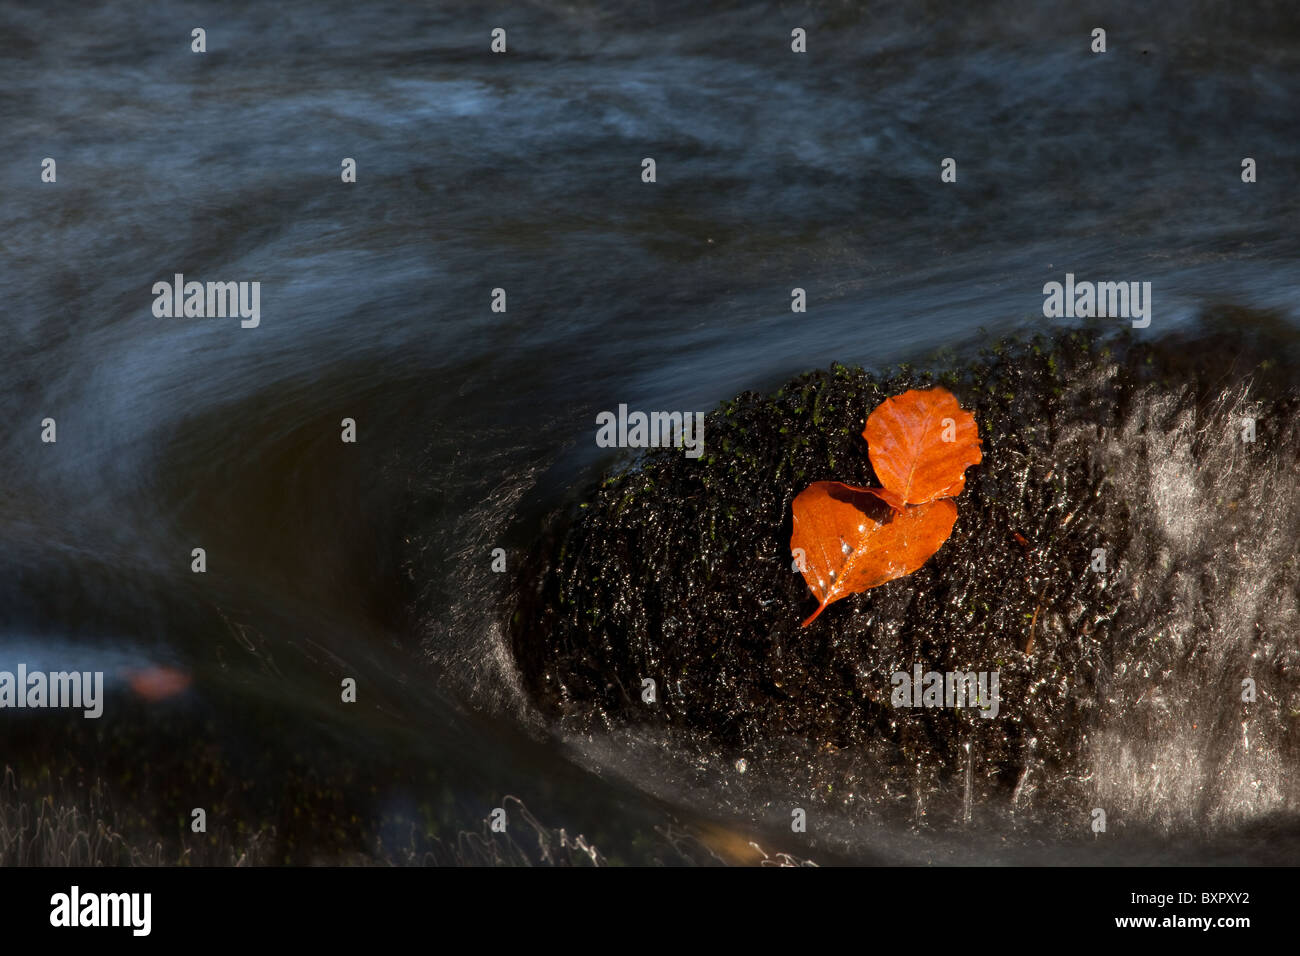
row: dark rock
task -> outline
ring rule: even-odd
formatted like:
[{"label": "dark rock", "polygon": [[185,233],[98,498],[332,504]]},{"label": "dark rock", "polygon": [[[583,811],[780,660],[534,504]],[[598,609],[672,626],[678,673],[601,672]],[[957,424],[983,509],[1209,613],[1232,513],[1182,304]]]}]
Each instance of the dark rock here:
[{"label": "dark rock", "polygon": [[[1158,645],[1148,624],[1183,608],[1171,571],[1213,573],[1211,562],[1168,551],[1157,525],[1174,513],[1156,477],[1169,435],[1185,434],[1195,460],[1241,452],[1262,468],[1295,467],[1297,394],[1288,349],[1266,316],[1222,309],[1193,332],[1150,343],[1131,334],[1081,330],[999,344],[966,364],[936,371],[901,368],[881,376],[842,366],[799,376],[771,396],[743,393],[707,416],[705,457],[692,461],[674,449],[653,449],[625,470],[605,477],[578,512],[554,516],[535,563],[525,569],[513,643],[529,694],[564,728],[579,732],[630,724],[655,724],[705,735],[724,756],[798,755],[812,785],[842,781],[852,767],[870,766],[886,789],[911,790],[919,775],[958,775],[973,760],[975,796],[1011,796],[1031,767],[1057,783],[1037,790],[1040,803],[1077,813],[1091,735],[1109,709],[1130,706],[1137,692],[1126,674],[1172,667],[1188,646]],[[889,395],[944,384],[978,419],[984,463],[969,469],[953,536],[920,572],[833,604],[806,630],[799,625],[817,606],[790,557],[791,499],[814,480],[877,485],[861,433],[867,413]],[[899,709],[890,705],[891,675],[920,663],[925,671],[999,671],[1000,714],[987,720],[968,709]],[[1240,408],[1257,411],[1257,443],[1233,450]],[[1295,706],[1295,654],[1277,663],[1278,694]],[[1252,529],[1224,518],[1214,533],[1246,543]],[[1249,475],[1227,481],[1223,492],[1246,503]],[[658,703],[641,701],[642,678],[657,682]],[[1090,568],[1095,548],[1107,549],[1107,574]],[[1286,627],[1261,611],[1260,629]],[[1205,478],[1194,463],[1183,482]]]}]

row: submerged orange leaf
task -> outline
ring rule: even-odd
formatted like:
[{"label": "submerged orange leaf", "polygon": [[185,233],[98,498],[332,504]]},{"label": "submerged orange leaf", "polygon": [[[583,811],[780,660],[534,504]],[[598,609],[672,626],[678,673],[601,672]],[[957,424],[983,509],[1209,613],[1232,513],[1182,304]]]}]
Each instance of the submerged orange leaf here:
[{"label": "submerged orange leaf", "polygon": [[947,540],[957,517],[956,504],[946,499],[893,510],[878,498],[879,489],[857,488],[838,482],[823,481],[812,484],[795,498],[792,504],[793,518],[792,553],[802,552],[804,560],[801,570],[809,587],[820,602],[817,611],[802,624],[807,627],[830,603],[911,573],[920,568]]},{"label": "submerged orange leaf", "polygon": [[191,676],[186,672],[164,666],[151,666],[144,669],[127,671],[127,676],[130,687],[138,696],[150,701],[159,701],[173,697],[183,692],[191,684]]}]

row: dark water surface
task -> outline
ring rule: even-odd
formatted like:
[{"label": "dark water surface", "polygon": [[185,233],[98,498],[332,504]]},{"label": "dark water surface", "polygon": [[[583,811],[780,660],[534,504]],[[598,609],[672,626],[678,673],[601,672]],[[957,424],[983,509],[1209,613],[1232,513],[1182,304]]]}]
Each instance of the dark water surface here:
[{"label": "dark water surface", "polygon": [[[118,803],[162,832],[219,792],[232,814],[270,813],[281,834],[303,830],[291,807],[317,814],[323,850],[285,842],[272,856],[308,860],[362,852],[366,820],[417,819],[440,839],[471,829],[509,792],[553,826],[583,833],[614,859],[649,860],[668,820],[704,829],[736,859],[748,838],[818,860],[970,859],[1001,839],[854,831],[812,845],[777,836],[791,798],[776,779],[739,783],[729,758],[703,764],[656,739],[556,739],[523,696],[504,634],[507,576],[490,573],[490,550],[533,548],[541,516],[576,498],[615,456],[594,446],[595,412],[618,407],[694,411],[834,361],[876,367],[947,351],[961,357],[998,334],[1063,326],[1042,316],[1044,282],[1078,278],[1153,283],[1152,339],[1186,327],[1215,303],[1277,310],[1292,323],[1300,284],[1300,18],[1291,4],[1118,4],[1096,10],[1028,5],[627,3],[287,4],[8,4],[0,13],[0,302],[0,391],[8,425],[0,441],[0,666],[100,668],[112,675],[104,720],[6,714],[0,761],[33,776],[77,742],[77,778],[112,778]],[[261,321],[155,318],[151,285],[180,271],[193,280],[261,281]],[[1227,779],[1238,824],[1300,812],[1294,767],[1258,787]],[[151,666],[192,675],[184,695],[154,703],[131,692],[128,674]],[[215,770],[201,782],[168,768],[198,755]],[[510,54],[490,55],[489,32],[506,27]],[[1033,842],[996,852],[1058,860]],[[1088,52],[1092,27],[1108,28],[1108,53]],[[359,704],[339,703],[340,680],[359,681]],[[789,33],[808,29],[808,55],[790,53]],[[207,549],[208,574],[190,573],[191,548]],[[807,289],[809,312],[790,313],[791,288]],[[958,183],[939,182],[942,158],[957,158]],[[207,54],[189,52],[192,27],[207,29]],[[357,159],[358,182],[340,183],[341,158]],[[342,418],[357,420],[357,444],[339,442]],[[1240,182],[1244,156],[1258,160],[1258,183]],[[38,440],[45,417],[57,419],[57,444]],[[45,156],[58,160],[57,184],[38,177]],[[642,158],[656,158],[658,182],[641,183]],[[490,311],[495,287],[507,289],[508,313]]]}]

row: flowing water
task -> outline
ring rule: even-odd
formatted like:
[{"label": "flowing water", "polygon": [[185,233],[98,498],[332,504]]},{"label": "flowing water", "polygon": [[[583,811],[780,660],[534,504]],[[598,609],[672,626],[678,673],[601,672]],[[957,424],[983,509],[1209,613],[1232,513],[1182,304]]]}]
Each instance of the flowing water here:
[{"label": "flowing water", "polygon": [[[934,4],[529,3],[488,11],[475,4],[119,4],[97,9],[55,2],[0,10],[0,288],[4,319],[0,382],[7,425],[0,442],[0,662],[109,672],[106,725],[137,725],[119,759],[147,771],[192,747],[260,790],[296,794],[340,767],[384,766],[375,786],[338,785],[375,820],[426,815],[442,834],[473,828],[507,793],[622,860],[655,859],[640,839],[675,822],[825,860],[968,859],[996,844],[1000,825],[966,804],[985,837],[921,839],[835,820],[818,848],[781,837],[782,784],[647,734],[571,740],[553,734],[523,694],[505,635],[508,577],[491,572],[492,548],[514,560],[535,543],[541,517],[576,500],[614,456],[593,443],[595,413],[618,407],[694,411],[834,361],[878,367],[946,349],[961,357],[997,334],[1066,325],[1043,317],[1043,283],[1065,278],[1152,283],[1151,339],[1185,328],[1212,303],[1276,310],[1294,326],[1300,201],[1300,18],[1289,4],[1116,4],[1102,11],[1003,4],[949,10]],[[1297,494],[1293,468],[1244,475],[1229,446],[1197,446],[1178,428],[1158,439],[1137,428],[1107,449],[1127,482],[1155,495],[1142,588],[1173,588],[1170,553],[1191,560],[1222,542],[1194,519],[1210,473],[1229,474],[1267,521],[1201,584],[1214,620],[1161,623],[1221,629],[1217,669],[1240,654],[1257,618],[1296,632],[1295,574],[1279,590],[1266,569],[1294,565]],[[1298,812],[1293,719],[1256,739],[1171,697],[1183,738],[1159,715],[1109,725],[1098,742],[1097,791],[1161,833]],[[155,317],[151,286],[177,273],[202,281],[261,281],[261,320]],[[34,768],[56,759],[57,727],[86,744],[83,764],[98,773],[97,747],[83,724],[27,715],[6,734],[0,763]],[[190,675],[184,694],[145,704],[129,677],[151,667]],[[145,792],[118,785],[117,802],[154,815],[168,788],[159,769]],[[1088,52],[1092,27],[1108,28],[1108,53]],[[338,701],[342,678],[358,679],[358,704]],[[492,28],[507,29],[509,53],[489,53]],[[808,30],[808,54],[790,52],[792,28]],[[190,52],[191,28],[207,30],[207,53]],[[1258,161],[1258,182],[1240,181],[1242,157]],[[808,313],[791,313],[792,288],[807,290]],[[939,182],[944,157],[957,159],[957,183]],[[57,160],[57,183],[40,181],[42,158]],[[340,182],[342,158],[356,159],[357,182]],[[194,547],[206,549],[207,574],[191,573]],[[643,158],[657,160],[657,183],[641,182]],[[342,419],[356,420],[356,444],[340,442]],[[57,443],[40,441],[44,418],[57,421]],[[507,312],[490,309],[495,288],[507,290]],[[204,801],[181,787],[184,809]]]}]

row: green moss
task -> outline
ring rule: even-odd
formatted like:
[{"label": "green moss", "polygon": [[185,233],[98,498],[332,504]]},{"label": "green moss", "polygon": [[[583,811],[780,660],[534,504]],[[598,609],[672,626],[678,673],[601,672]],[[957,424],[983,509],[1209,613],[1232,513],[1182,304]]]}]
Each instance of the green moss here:
[{"label": "green moss", "polygon": [[[930,766],[960,765],[959,740],[972,740],[987,779],[1016,781],[1029,739],[1038,737],[1038,759],[1065,763],[1082,747],[1088,724],[1075,718],[1071,695],[1091,682],[1099,660],[1112,667],[1130,650],[1107,643],[1128,609],[1093,576],[1078,574],[1079,559],[1100,539],[1122,552],[1130,534],[1130,502],[1101,492],[1106,472],[1087,442],[1061,443],[1056,436],[1118,428],[1136,393],[1161,375],[1182,383],[1202,380],[1188,358],[1213,354],[1244,375],[1251,368],[1222,344],[1168,340],[1157,347],[1129,334],[1077,330],[1029,341],[1002,341],[961,365],[876,375],[840,364],[797,376],[767,396],[748,391],[721,405],[705,423],[712,453],[689,461],[676,449],[650,450],[644,458],[656,465],[655,491],[626,501],[602,481],[590,490],[590,508],[563,515],[543,533],[538,562],[522,569],[527,621],[513,641],[526,685],[541,708],[579,731],[621,722],[652,722],[702,731],[725,748],[746,754],[765,741],[795,736],[815,746],[866,748],[904,773],[922,753]],[[790,571],[790,501],[811,481],[834,479],[857,485],[877,484],[860,430],[866,414],[888,396],[939,380],[977,417],[985,462],[969,470],[953,536],[917,573],[832,605],[806,630],[799,626],[815,606],[800,575]],[[925,711],[900,722],[889,706],[889,675],[919,662],[941,671],[997,662],[1004,700],[1035,698],[1035,706],[1010,721],[958,721],[952,713]],[[651,710],[622,694],[646,675],[684,686]],[[600,608],[613,642],[596,641],[578,608]],[[1203,378],[1221,388],[1225,371],[1217,367]],[[1034,543],[1029,553],[1012,538],[1013,530]],[[1032,621],[1035,652],[1023,654]],[[1090,621],[1086,638],[1069,622]]]}]

